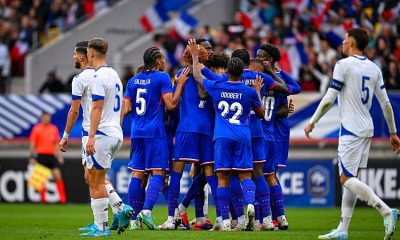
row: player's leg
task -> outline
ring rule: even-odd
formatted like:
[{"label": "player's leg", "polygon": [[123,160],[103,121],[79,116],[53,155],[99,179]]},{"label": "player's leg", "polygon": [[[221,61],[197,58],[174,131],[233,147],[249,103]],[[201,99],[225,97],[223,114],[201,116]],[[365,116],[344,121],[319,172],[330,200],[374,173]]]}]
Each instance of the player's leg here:
[{"label": "player's leg", "polygon": [[263,138],[253,138],[252,141],[253,165],[254,168],[253,173],[253,179],[256,186],[256,199],[260,207],[256,208],[256,212],[259,208],[259,222],[257,222],[257,217],[255,223],[256,227],[260,222],[264,223],[260,226],[260,229],[265,230],[273,230],[274,228],[272,223],[270,201],[270,190],[268,185],[264,177],[263,167],[264,167],[266,160],[266,155],[265,157],[266,152]]},{"label": "player's leg", "polygon": [[168,156],[168,144],[166,138],[156,138],[152,139],[145,139],[146,151],[146,171],[152,171],[152,177],[149,181],[148,187],[146,193],[143,209],[138,215],[138,219],[147,226],[150,230],[157,229],[152,216],[152,211],[161,191],[165,178],[165,174],[169,167]]},{"label": "player's leg", "polygon": [[233,214],[231,219],[235,219],[232,217],[235,215],[237,220],[237,224],[232,228],[236,231],[240,231],[245,229],[245,220],[243,204],[243,192],[239,177],[238,178],[237,173],[233,173],[230,178],[230,199],[232,204],[234,215]]},{"label": "player's leg", "polygon": [[[289,226],[286,217],[285,213],[284,200],[282,190],[282,188],[276,174],[279,169],[279,168],[283,168],[286,167],[287,160],[288,156],[288,151],[289,143],[287,142],[276,142],[275,145],[275,150],[273,155],[274,155],[276,167],[275,170],[276,170],[274,176],[276,180],[277,184],[276,186],[279,186],[274,188],[274,203],[270,205],[274,205],[274,210],[276,214],[276,219],[278,223],[278,228],[281,230],[287,230]],[[271,192],[272,194],[272,189]]]},{"label": "player's leg", "polygon": [[59,200],[61,204],[65,204],[66,202],[66,197],[65,186],[64,182],[62,178],[62,174],[60,168],[60,164],[53,154],[48,156],[49,163],[51,166],[53,176],[56,184],[57,190],[59,194]]},{"label": "player's leg", "polygon": [[222,225],[221,230],[224,231],[230,231],[231,229],[230,225],[229,212],[229,202],[230,198],[229,187],[229,179],[230,171],[218,171],[217,175],[218,177],[217,199],[222,219]]}]

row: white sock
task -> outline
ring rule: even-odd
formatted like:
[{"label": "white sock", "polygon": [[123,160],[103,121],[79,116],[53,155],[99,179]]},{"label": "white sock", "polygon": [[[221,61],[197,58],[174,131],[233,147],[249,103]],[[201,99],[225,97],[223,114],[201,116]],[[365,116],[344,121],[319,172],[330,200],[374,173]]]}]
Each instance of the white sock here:
[{"label": "white sock", "polygon": [[187,213],[187,208],[181,204],[180,204],[178,208],[179,208],[179,212],[180,214],[185,213]]},{"label": "white sock", "polygon": [[110,208],[111,207],[114,214],[118,213],[119,212],[124,208],[124,204],[122,200],[116,192],[112,185],[113,184],[105,184],[106,191],[109,199]]},{"label": "white sock", "polygon": [[208,204],[209,190],[209,186],[207,183],[204,188],[204,199],[203,212],[206,217],[207,217],[208,213]]},{"label": "white sock", "polygon": [[168,216],[167,221],[168,222],[174,222],[174,217],[172,216]]},{"label": "white sock", "polygon": [[216,223],[217,223],[221,224],[222,222],[222,216],[218,216],[216,219]]},{"label": "white sock", "polygon": [[337,229],[338,230],[342,232],[348,232],[348,230],[351,220],[355,205],[356,205],[357,199],[357,195],[355,194],[345,187],[342,187],[343,191],[341,209],[341,219]]},{"label": "white sock", "polygon": [[344,184],[345,187],[358,196],[359,199],[365,201],[368,205],[373,207],[378,210],[382,217],[385,217],[390,214],[391,210],[367,185],[356,178],[356,177],[352,177],[347,180]]},{"label": "white sock", "polygon": [[196,224],[204,224],[205,222],[205,217],[200,217],[196,218]]},{"label": "white sock", "polygon": [[272,220],[271,215],[267,216],[263,218],[263,223],[272,222]]},{"label": "white sock", "polygon": [[104,231],[106,228],[108,224],[108,209],[109,199],[107,198],[102,198],[98,199],[93,199],[91,202],[91,207],[93,212],[94,218],[94,222],[101,231]]},{"label": "white sock", "polygon": [[152,212],[151,210],[142,210],[143,214],[148,215],[146,216],[151,216]]},{"label": "white sock", "polygon": [[260,221],[259,220],[255,220],[254,223],[255,225],[259,225],[260,223]]},{"label": "white sock", "polygon": [[238,224],[246,225],[245,224],[245,216],[243,215],[239,217],[238,218]]}]

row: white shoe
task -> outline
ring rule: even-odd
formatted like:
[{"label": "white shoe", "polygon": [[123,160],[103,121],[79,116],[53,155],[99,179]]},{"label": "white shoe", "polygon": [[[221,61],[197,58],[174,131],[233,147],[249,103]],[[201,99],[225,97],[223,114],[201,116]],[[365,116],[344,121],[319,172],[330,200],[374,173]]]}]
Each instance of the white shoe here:
[{"label": "white shoe", "polygon": [[237,223],[235,227],[231,228],[231,231],[245,231],[246,227],[244,224]]},{"label": "white shoe", "polygon": [[238,220],[231,220],[231,229],[234,229],[238,224]]},{"label": "white shoe", "polygon": [[384,240],[390,240],[394,233],[396,225],[396,223],[399,217],[399,210],[397,209],[391,209],[390,215],[384,218],[385,236]]},{"label": "white shoe", "polygon": [[286,219],[285,215],[284,215],[277,217],[278,225],[279,230],[288,230],[289,226],[288,227],[288,223]]},{"label": "white shoe", "polygon": [[130,223],[130,230],[142,230],[143,228],[142,223],[140,221],[136,220],[131,220]]},{"label": "white shoe", "polygon": [[174,221],[167,221],[169,220],[166,221],[162,224],[157,227],[161,230],[175,230],[176,228],[175,229],[175,225]]},{"label": "white shoe", "polygon": [[218,231],[222,230],[222,224],[220,223],[215,223],[212,229],[208,230],[211,231]]},{"label": "white shoe", "polygon": [[247,220],[246,231],[253,231],[254,229],[255,213],[254,205],[252,204],[248,204],[247,209]]},{"label": "white shoe", "polygon": [[262,222],[264,223],[261,224],[260,230],[265,231],[273,231],[275,227],[272,221],[272,220],[271,216],[269,216],[265,219],[267,220]]},{"label": "white shoe", "polygon": [[229,219],[227,220],[223,220],[222,224],[221,231],[231,231],[230,221]]},{"label": "white shoe", "polygon": [[336,230],[338,229],[333,229],[327,234],[323,235],[319,235],[318,238],[319,239],[338,239],[343,240],[348,239],[348,234],[347,232],[343,232]]}]

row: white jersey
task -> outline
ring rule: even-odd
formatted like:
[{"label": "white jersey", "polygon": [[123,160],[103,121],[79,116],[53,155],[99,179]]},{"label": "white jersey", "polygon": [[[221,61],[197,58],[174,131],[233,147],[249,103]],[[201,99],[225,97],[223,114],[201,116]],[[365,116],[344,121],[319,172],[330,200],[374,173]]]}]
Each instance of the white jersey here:
[{"label": "white jersey", "polygon": [[93,79],[91,83],[92,95],[92,101],[100,100],[104,100],[102,114],[98,128],[98,133],[108,136],[117,138],[122,141],[123,137],[122,130],[120,126],[120,115],[122,104],[122,100],[123,90],[121,81],[116,71],[112,67],[108,66],[101,66],[95,73]]},{"label": "white jersey", "polygon": [[341,122],[341,135],[346,134],[354,135],[360,137],[372,137],[374,131],[373,122],[369,111],[371,107],[372,101],[374,94],[379,98],[387,97],[381,71],[375,63],[363,56],[353,55],[337,62],[334,69],[332,82],[330,87],[340,91],[338,98],[339,111]]},{"label": "white jersey", "polygon": [[92,95],[90,85],[91,79],[92,79],[95,72],[93,68],[89,67],[85,69],[81,72],[81,73],[75,76],[72,82],[72,100],[81,99],[81,105],[83,110],[83,114],[82,129],[87,132],[89,131],[90,121],[90,116],[92,99]]}]

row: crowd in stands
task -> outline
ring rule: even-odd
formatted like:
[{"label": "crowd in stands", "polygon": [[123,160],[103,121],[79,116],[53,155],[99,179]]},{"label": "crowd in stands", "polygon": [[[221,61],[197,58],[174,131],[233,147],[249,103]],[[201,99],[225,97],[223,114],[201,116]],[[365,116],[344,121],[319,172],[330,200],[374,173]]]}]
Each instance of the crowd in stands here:
[{"label": "crowd in stands", "polygon": [[[218,31],[207,26],[198,26],[189,37],[204,38],[213,43],[216,52],[222,52],[229,55],[237,48],[246,48],[252,57],[256,56],[256,51],[261,44],[268,43],[276,44],[280,49],[282,58],[280,62],[281,68],[290,73],[301,84],[303,91],[316,91],[325,92],[331,78],[335,62],[344,57],[341,51],[341,44],[347,29],[354,27],[362,27],[370,33],[371,39],[365,55],[378,65],[382,70],[387,89],[400,89],[400,38],[399,34],[400,28],[400,5],[399,1],[357,0],[353,1],[345,0],[306,1],[284,0],[279,1],[263,0],[240,0],[240,6],[231,23],[223,23]],[[174,56],[182,56],[174,53],[182,48],[178,46],[184,44],[185,39],[175,39],[168,34],[157,34],[154,39],[155,45],[163,47],[169,57],[172,64],[170,68],[171,76],[181,64]]]},{"label": "crowd in stands", "polygon": [[67,31],[79,23],[92,17],[118,0],[0,0],[0,93],[5,92],[8,87],[7,80],[10,76],[22,76],[24,73],[24,58],[29,52],[50,42],[55,40],[61,32]]}]

